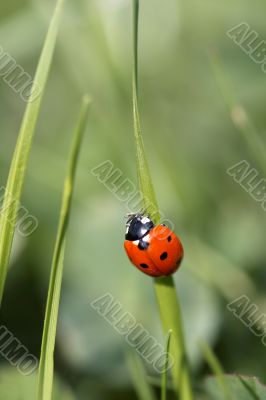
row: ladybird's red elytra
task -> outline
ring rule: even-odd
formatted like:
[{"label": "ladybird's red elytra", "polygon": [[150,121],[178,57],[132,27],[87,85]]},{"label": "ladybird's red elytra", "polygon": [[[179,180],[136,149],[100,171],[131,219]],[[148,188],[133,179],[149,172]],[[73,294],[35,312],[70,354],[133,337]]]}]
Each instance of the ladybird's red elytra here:
[{"label": "ladybird's red elytra", "polygon": [[124,247],[129,259],[139,270],[148,275],[155,277],[167,276],[175,272],[179,267],[184,253],[182,244],[176,234],[163,224],[155,225],[151,219],[147,215],[141,214],[134,214],[136,215],[131,215],[126,224],[126,231]]}]

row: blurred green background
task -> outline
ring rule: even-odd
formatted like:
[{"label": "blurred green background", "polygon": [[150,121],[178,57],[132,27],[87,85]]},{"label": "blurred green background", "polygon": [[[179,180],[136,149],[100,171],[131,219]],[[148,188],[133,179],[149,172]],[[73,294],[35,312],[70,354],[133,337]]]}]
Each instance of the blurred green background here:
[{"label": "blurred green background", "polygon": [[[55,359],[56,374],[64,389],[59,390],[58,399],[136,399],[129,371],[125,363],[123,338],[89,306],[91,301],[108,292],[154,336],[164,343],[151,279],[130,266],[123,249],[125,215],[129,210],[91,174],[89,170],[108,159],[123,172],[123,177],[136,182],[135,153],[133,135],[131,88],[131,3],[124,0],[74,0],[66,3],[55,55],[42,107],[24,189],[22,204],[39,220],[39,229],[26,240],[17,234],[1,314],[1,321],[34,355],[39,356],[47,290],[63,182],[72,129],[75,123],[81,95],[88,91],[94,99],[80,161],[68,240]],[[226,371],[258,376],[265,383],[266,377],[264,362],[266,350],[261,341],[227,310],[226,304],[242,294],[249,296],[263,314],[266,308],[265,281],[265,212],[226,172],[227,168],[244,159],[264,177],[256,158],[233,124],[214,76],[208,56],[208,49],[218,49],[230,89],[246,108],[264,141],[266,121],[265,106],[266,75],[225,33],[244,20],[265,39],[266,29],[262,16],[265,6],[261,0],[210,1],[141,0],[140,27],[140,107],[145,144],[160,207],[166,216],[175,223],[176,231],[183,241],[186,254],[182,267],[175,277],[182,306],[187,345],[195,379],[199,386],[208,371],[198,347],[198,340],[203,339],[213,347]],[[55,1],[39,0],[12,0],[0,3],[0,44],[29,74],[33,75]],[[0,147],[1,185],[4,187],[25,104],[0,78]],[[0,399],[20,400],[23,392],[31,398],[33,377],[22,377],[1,358]],[[146,364],[149,376],[155,376],[154,371]]]}]

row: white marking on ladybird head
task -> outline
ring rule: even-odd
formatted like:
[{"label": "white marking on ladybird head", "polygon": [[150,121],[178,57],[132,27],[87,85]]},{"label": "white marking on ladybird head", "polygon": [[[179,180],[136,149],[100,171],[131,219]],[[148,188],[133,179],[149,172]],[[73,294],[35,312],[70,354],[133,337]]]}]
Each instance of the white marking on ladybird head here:
[{"label": "white marking on ladybird head", "polygon": [[139,242],[139,240],[135,240],[134,242],[133,240],[133,244],[137,246],[138,246]]},{"label": "white marking on ladybird head", "polygon": [[147,216],[143,216],[141,219],[141,223],[145,224],[146,223],[150,222],[151,221],[149,217]]},{"label": "white marking on ladybird head", "polygon": [[142,239],[142,241],[149,243],[150,239],[150,235],[148,234],[146,234]]}]

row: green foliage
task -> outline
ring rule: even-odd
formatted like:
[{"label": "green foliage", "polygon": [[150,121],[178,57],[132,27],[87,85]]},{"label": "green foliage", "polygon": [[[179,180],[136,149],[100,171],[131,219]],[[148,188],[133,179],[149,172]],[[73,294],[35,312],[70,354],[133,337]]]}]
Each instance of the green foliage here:
[{"label": "green foliage", "polygon": [[[227,385],[232,396],[232,400],[265,400],[266,396],[266,387],[261,384],[257,378],[237,375],[225,375],[224,379]],[[211,378],[206,379],[206,390],[208,394],[212,400],[225,400],[224,393],[219,390],[219,383],[217,378],[209,377]]]},{"label": "green foliage", "polygon": [[135,351],[128,350],[126,353],[126,357],[127,363],[130,373],[131,379],[139,400],[155,400],[156,398],[155,394],[152,387],[148,382],[146,373],[143,364],[138,355]]},{"label": "green foliage", "polygon": [[247,111],[237,98],[225,74],[225,72],[217,52],[209,51],[209,56],[215,79],[220,90],[226,106],[227,106],[229,114],[235,126],[245,142],[250,153],[258,163],[261,169],[266,173],[266,166],[265,145]]},{"label": "green foliage", "polygon": [[222,367],[219,361],[212,350],[208,345],[208,344],[201,341],[200,343],[200,347],[205,359],[209,366],[212,371],[215,375],[220,388],[220,392],[224,394],[224,399],[231,400],[232,400],[232,398],[226,382],[224,372]]},{"label": "green foliage", "polygon": [[[37,377],[35,373],[28,376],[23,375],[18,372],[17,369],[12,366],[7,367],[1,367],[0,372],[2,378],[0,382],[0,388],[1,398],[7,400],[27,400],[35,398],[36,388],[36,383]],[[71,389],[56,376],[55,377],[53,395],[53,400],[74,400],[76,399]]]},{"label": "green foliage", "polygon": [[164,370],[162,374],[161,395],[161,400],[167,400],[167,374],[169,363],[169,352],[171,336],[172,331],[170,330],[169,330],[166,341],[165,350],[166,355],[165,358],[165,363]]},{"label": "green foliage", "polygon": [[71,203],[73,195],[73,188],[78,157],[85,129],[88,111],[90,102],[89,98],[85,95],[82,105],[76,129],[74,133],[72,142],[68,168],[65,180],[58,229],[56,239],[51,271],[44,326],[40,361],[39,365],[38,386],[38,400],[50,400],[52,397],[53,371],[54,362],[53,362],[57,322],[63,272],[63,268],[65,249],[66,236],[69,220]]},{"label": "green foliage", "polygon": [[[193,398],[185,349],[183,335],[183,330],[181,320],[180,311],[173,279],[170,275],[171,277],[155,278],[155,289],[163,327],[166,333],[170,330],[173,332],[172,340],[170,346],[170,352],[176,361],[172,369],[174,385],[180,400],[189,400]],[[151,215],[155,222],[159,222],[159,212],[152,181],[146,157],[141,133],[138,106],[138,37],[138,20],[139,4],[138,0],[133,0],[133,58],[134,62],[133,67],[133,107],[135,139],[137,152],[137,167],[140,190],[143,196],[143,209]]]},{"label": "green foliage", "polygon": [[[58,0],[49,28],[42,51],[39,61],[34,79],[34,84],[38,86],[40,94],[36,99],[34,90],[32,90],[23,118],[9,172],[8,180],[6,186],[6,194],[1,208],[6,211],[1,212],[0,223],[0,303],[2,299],[10,256],[15,229],[15,224],[26,170],[30,151],[41,104],[42,96],[45,88],[48,75],[54,51],[62,8],[64,0]],[[10,206],[10,196],[13,201]]]},{"label": "green foliage", "polygon": [[[155,0],[151,2],[141,1],[140,44],[139,108],[146,150],[161,212],[172,219],[185,247],[184,263],[174,278],[182,309],[186,346],[197,381],[195,385],[195,398],[203,399],[199,389],[204,378],[203,357],[198,345],[199,336],[209,343],[215,343],[220,363],[227,366],[227,370],[260,377],[261,382],[266,382],[264,363],[265,354],[260,338],[256,337],[226,309],[226,304],[244,293],[264,312],[266,301],[264,284],[265,266],[265,211],[225,171],[243,158],[259,171],[258,180],[265,178],[265,76],[260,67],[226,35],[227,30],[239,22],[239,15],[246,15],[251,28],[259,34],[258,40],[266,38],[266,26],[261,19],[264,1],[248,2],[184,2]],[[65,2],[62,26],[52,70],[46,85],[45,96],[27,168],[27,174],[20,201],[39,221],[39,229],[26,239],[15,235],[1,310],[1,319],[33,354],[39,355],[51,252],[57,223],[64,169],[69,142],[66,133],[72,124],[72,112],[85,89],[89,91],[95,100],[90,122],[92,135],[84,139],[78,174],[68,240],[72,249],[66,253],[64,271],[64,294],[60,303],[60,323],[57,337],[56,370],[80,400],[109,399],[130,400],[134,398],[121,351],[121,337],[87,306],[91,299],[107,292],[112,293],[137,320],[163,344],[163,338],[150,279],[131,268],[126,259],[122,245],[124,232],[123,216],[128,210],[126,205],[89,173],[90,169],[107,159],[124,175],[116,182],[110,180],[110,185],[119,186],[124,179],[134,177],[137,169],[132,161],[134,138],[131,133],[132,96],[129,82],[131,73],[130,2],[120,1],[78,0]],[[1,45],[32,77],[55,1],[13,0],[0,2],[0,29]],[[25,105],[0,77],[0,125],[1,137],[0,156],[1,186],[5,186],[20,121]],[[16,370],[8,367],[6,372],[1,371],[0,397],[9,400],[24,400],[22,386],[34,377],[20,377],[20,384],[16,378]],[[206,52],[210,45],[219,50],[218,71],[212,70]],[[161,380],[147,365],[147,380],[160,391]],[[224,396],[216,379],[214,396]],[[26,400],[33,398],[33,391],[27,392]],[[173,385],[168,378],[167,386],[172,389]],[[165,323],[165,334],[171,324]],[[203,400],[214,398],[209,393]],[[217,82],[223,93],[217,90]]]},{"label": "green foliage", "polygon": [[150,214],[155,222],[159,222],[160,216],[158,206],[154,190],[150,172],[145,152],[141,131],[138,103],[138,24],[139,2],[138,0],[133,0],[133,80],[132,84],[133,92],[133,106],[134,126],[137,160],[137,167],[138,179],[140,191],[143,197],[143,209],[149,214]]}]

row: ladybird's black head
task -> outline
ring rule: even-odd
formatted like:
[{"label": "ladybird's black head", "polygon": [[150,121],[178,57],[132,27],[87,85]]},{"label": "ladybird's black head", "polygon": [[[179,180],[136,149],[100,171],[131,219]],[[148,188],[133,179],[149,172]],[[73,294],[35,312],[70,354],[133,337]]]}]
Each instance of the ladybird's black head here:
[{"label": "ladybird's black head", "polygon": [[126,224],[126,232],[125,239],[131,241],[139,240],[145,236],[154,226],[152,220],[148,217],[141,214],[133,214],[135,215],[131,215]]}]

